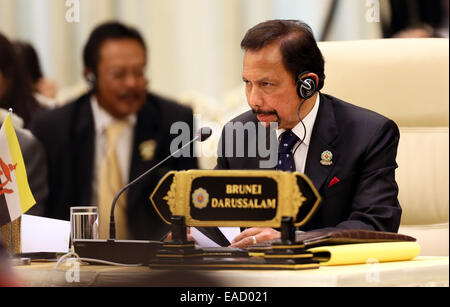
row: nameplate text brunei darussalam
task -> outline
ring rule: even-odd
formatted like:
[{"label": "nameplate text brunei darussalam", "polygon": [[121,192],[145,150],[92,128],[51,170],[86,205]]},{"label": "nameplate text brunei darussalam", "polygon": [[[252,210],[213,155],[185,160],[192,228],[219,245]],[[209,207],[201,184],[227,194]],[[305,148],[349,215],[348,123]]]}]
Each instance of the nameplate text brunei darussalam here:
[{"label": "nameplate text brunei darussalam", "polygon": [[291,217],[294,226],[302,226],[310,219],[319,206],[321,199],[313,184],[304,174],[271,170],[188,170],[190,171],[169,172],[162,179],[150,197],[151,202],[160,216],[169,225],[173,216],[184,216],[186,226],[199,226],[280,227],[283,217]]}]

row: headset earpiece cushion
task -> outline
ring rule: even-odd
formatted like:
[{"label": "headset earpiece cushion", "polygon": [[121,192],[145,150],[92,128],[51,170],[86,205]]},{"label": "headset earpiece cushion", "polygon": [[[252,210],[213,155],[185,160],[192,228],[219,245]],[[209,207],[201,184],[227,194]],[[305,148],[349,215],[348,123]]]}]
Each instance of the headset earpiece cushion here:
[{"label": "headset earpiece cushion", "polygon": [[299,97],[306,100],[312,97],[316,91],[316,84],[314,79],[310,77],[305,77],[307,78],[301,79],[311,87],[309,88],[307,88],[302,82],[298,82],[297,87],[297,93]]}]

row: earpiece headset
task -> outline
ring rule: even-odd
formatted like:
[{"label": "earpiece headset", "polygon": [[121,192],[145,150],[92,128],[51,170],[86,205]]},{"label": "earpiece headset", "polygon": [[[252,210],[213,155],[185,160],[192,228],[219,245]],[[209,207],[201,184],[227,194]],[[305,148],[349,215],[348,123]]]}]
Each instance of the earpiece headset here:
[{"label": "earpiece headset", "polygon": [[315,93],[318,85],[316,83],[315,79],[309,76],[305,77],[302,77],[305,75],[311,73],[308,71],[306,71],[298,75],[297,82],[297,93],[299,97],[305,100],[306,100],[312,97]]},{"label": "earpiece headset", "polygon": [[89,84],[89,87],[90,85],[91,89],[94,89],[96,87],[96,83],[97,79],[95,74],[92,72],[90,72],[86,74],[85,78]]},{"label": "earpiece headset", "polygon": [[301,124],[302,124],[304,131],[304,135],[291,154],[295,155],[295,153],[302,143],[303,143],[306,136],[306,127],[300,115],[300,110],[304,102],[308,99],[312,97],[315,93],[318,85],[316,83],[315,79],[309,76],[303,77],[311,72],[306,71],[298,75],[297,81],[297,85],[296,90],[299,97],[303,100],[300,104],[298,110],[297,115]]}]

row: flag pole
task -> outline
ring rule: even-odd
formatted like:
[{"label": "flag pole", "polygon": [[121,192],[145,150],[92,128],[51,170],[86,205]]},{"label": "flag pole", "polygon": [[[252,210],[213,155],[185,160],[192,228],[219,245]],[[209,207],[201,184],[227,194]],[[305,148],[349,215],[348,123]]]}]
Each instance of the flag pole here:
[{"label": "flag pole", "polygon": [[11,220],[10,225],[10,249],[12,254],[14,254],[14,246],[13,231],[13,223]]},{"label": "flag pole", "polygon": [[[10,244],[9,244],[11,253],[13,256],[14,252],[14,246],[13,229],[13,221],[11,221],[10,224]],[[9,108],[8,111],[11,116],[13,113],[13,109],[11,108]]]}]

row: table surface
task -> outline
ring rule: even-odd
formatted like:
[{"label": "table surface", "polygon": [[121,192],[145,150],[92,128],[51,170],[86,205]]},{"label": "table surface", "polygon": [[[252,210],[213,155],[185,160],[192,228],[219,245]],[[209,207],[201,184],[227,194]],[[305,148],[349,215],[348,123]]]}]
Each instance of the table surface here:
[{"label": "table surface", "polygon": [[190,272],[153,270],[145,266],[133,267],[81,264],[71,261],[66,261],[54,269],[55,263],[34,262],[30,265],[18,266],[14,267],[14,271],[24,286],[162,286],[195,287],[199,286],[248,287],[289,287],[312,286],[442,286],[449,286],[449,257],[418,257],[410,261],[404,261],[335,266],[322,266],[318,269],[298,270],[225,270],[191,271]]}]

